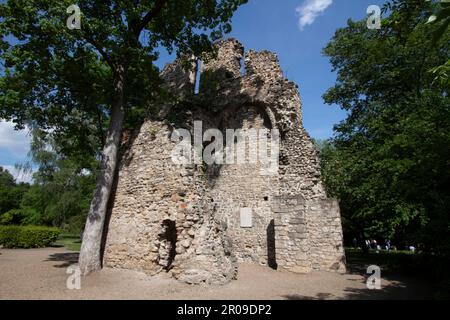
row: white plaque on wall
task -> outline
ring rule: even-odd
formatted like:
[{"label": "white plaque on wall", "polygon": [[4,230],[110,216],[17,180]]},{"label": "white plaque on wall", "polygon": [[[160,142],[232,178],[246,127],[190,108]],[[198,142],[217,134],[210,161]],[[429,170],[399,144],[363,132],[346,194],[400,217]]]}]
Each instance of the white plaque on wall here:
[{"label": "white plaque on wall", "polygon": [[250,208],[241,208],[240,211],[240,227],[244,228],[248,228],[252,227],[252,209]]}]

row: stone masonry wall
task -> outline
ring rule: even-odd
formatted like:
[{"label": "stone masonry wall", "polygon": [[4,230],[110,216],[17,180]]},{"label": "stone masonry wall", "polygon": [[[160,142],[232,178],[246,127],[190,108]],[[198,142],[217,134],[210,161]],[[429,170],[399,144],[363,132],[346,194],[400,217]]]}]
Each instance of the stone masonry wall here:
[{"label": "stone masonry wall", "polygon": [[215,283],[224,283],[236,276],[236,261],[231,252],[229,241],[223,234],[223,226],[214,219],[211,203],[200,168],[194,165],[177,165],[172,162],[172,151],[175,145],[170,139],[172,129],[165,124],[155,121],[147,121],[142,127],[126,153],[122,159],[114,205],[112,210],[104,258],[104,264],[109,267],[132,269],[155,273],[165,270],[170,271],[178,278],[190,283],[208,282]]},{"label": "stone masonry wall", "polygon": [[[239,261],[251,262],[266,265],[268,264],[267,229],[273,217],[270,208],[270,198],[277,193],[278,177],[271,175],[261,175],[262,166],[258,162],[241,164],[229,164],[221,166],[219,172],[211,172],[209,187],[213,200],[217,207],[217,218],[227,222],[228,228],[228,235],[233,241],[234,251]],[[223,112],[222,126],[229,129],[242,129],[242,133],[248,136],[248,140],[241,139],[234,143],[236,153],[239,147],[246,151],[248,161],[252,155],[255,160],[259,151],[258,144],[258,136],[249,130],[254,129],[267,129],[261,109],[250,106],[243,106],[236,110],[227,110]],[[249,208],[252,213],[252,227],[241,227],[240,214],[242,208]]]},{"label": "stone masonry wall", "polygon": [[[284,78],[277,56],[269,51],[244,53],[243,46],[235,39],[218,41],[217,59],[206,59],[201,68],[200,91],[193,101],[202,101],[201,105],[194,105],[188,110],[171,110],[176,116],[176,124],[168,120],[160,121],[148,119],[136,134],[123,156],[105,249],[104,262],[106,266],[142,270],[153,273],[167,271],[180,280],[190,283],[224,283],[236,277],[237,260],[284,268],[294,272],[307,272],[311,270],[345,271],[345,258],[342,243],[342,230],[338,205],[335,200],[327,198],[320,176],[319,160],[312,141],[302,125],[301,102],[297,85]],[[278,172],[274,175],[261,174],[261,163],[198,165],[175,165],[170,158],[175,143],[169,139],[175,129],[183,128],[193,133],[193,123],[200,120],[203,124],[202,133],[209,128],[218,128],[226,138],[226,129],[241,129],[244,135],[256,129],[276,129],[280,131],[281,141]],[[163,69],[162,75],[169,89],[176,95],[194,98],[195,61],[191,61],[191,69],[183,67],[180,59]],[[248,154],[255,152],[253,147],[259,143],[258,136],[251,136],[248,140],[233,142],[236,148],[243,143]]]}]

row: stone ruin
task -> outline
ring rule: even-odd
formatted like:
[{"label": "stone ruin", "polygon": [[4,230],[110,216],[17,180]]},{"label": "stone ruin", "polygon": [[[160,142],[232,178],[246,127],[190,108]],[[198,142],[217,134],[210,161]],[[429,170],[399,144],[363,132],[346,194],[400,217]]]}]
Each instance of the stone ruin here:
[{"label": "stone ruin", "polygon": [[[284,77],[276,55],[267,51],[258,52],[251,50],[245,53],[242,45],[235,39],[217,41],[217,56],[204,62],[192,60],[187,62],[179,58],[164,68],[161,74],[170,94],[191,101],[188,107],[169,104],[163,107],[160,117],[146,120],[138,131],[129,140],[124,149],[111,207],[104,247],[103,264],[108,267],[139,270],[148,273],[170,272],[175,278],[188,283],[223,284],[237,277],[238,262],[253,263],[300,273],[316,270],[345,272],[345,260],[340,213],[337,201],[327,197],[321,178],[318,156],[312,141],[302,125],[301,102],[297,85]],[[214,165],[176,164],[172,161],[172,153],[177,142],[171,140],[174,129],[185,128],[193,133],[194,121],[202,121],[203,132],[208,128],[249,130],[253,128],[278,129],[281,137],[277,175],[261,175],[261,164],[255,163]],[[249,135],[248,140],[232,141],[236,144],[247,143],[244,147],[247,152],[258,137]]]}]

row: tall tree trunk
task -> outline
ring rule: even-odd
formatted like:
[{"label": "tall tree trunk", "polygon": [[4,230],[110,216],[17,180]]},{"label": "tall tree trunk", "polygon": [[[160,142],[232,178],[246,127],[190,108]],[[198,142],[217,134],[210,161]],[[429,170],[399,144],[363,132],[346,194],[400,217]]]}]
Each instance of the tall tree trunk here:
[{"label": "tall tree trunk", "polygon": [[102,152],[101,171],[97,181],[96,189],[94,195],[86,222],[84,231],[79,259],[79,265],[82,275],[86,275],[91,272],[100,269],[102,264],[101,259],[101,243],[108,202],[109,199],[118,161],[118,154],[124,117],[124,95],[125,75],[126,71],[124,65],[119,65],[116,69],[114,75],[114,88],[115,94],[113,99],[109,126],[104,147]]}]

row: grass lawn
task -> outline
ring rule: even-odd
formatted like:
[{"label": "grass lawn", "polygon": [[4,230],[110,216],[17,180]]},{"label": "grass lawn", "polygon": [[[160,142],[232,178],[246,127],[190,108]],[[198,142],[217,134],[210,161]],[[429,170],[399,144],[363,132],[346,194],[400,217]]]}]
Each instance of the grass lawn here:
[{"label": "grass lawn", "polygon": [[81,240],[79,236],[79,235],[72,234],[62,233],[59,237],[57,241],[52,245],[54,246],[61,247],[65,246],[68,250],[75,251],[80,251],[81,244]]}]

